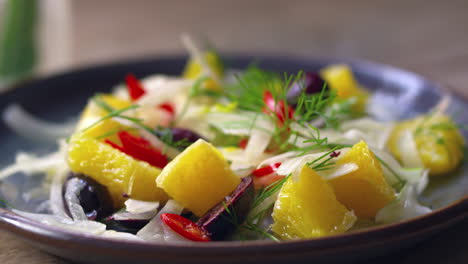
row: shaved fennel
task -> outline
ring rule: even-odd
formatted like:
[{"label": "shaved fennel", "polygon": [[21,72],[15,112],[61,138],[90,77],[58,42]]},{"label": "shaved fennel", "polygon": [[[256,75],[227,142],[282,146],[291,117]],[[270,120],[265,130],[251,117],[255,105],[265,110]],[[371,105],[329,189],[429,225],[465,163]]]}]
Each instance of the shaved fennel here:
[{"label": "shaved fennel", "polygon": [[69,136],[73,131],[75,126],[75,122],[55,123],[44,121],[37,118],[28,113],[24,108],[17,104],[10,104],[5,110],[2,115],[3,120],[7,126],[18,134],[29,139],[40,142],[54,142],[59,139]]}]

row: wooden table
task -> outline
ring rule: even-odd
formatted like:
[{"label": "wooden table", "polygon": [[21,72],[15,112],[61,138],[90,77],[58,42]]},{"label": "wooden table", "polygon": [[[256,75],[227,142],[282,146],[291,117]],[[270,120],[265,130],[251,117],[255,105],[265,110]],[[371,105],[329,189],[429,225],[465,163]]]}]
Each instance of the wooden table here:
[{"label": "wooden table", "polygon": [[[468,14],[468,0],[439,1],[435,0],[399,1],[356,0],[352,1],[324,0],[320,1],[248,0],[224,1],[208,0],[188,1],[177,0],[167,1],[81,0],[73,2],[73,51],[71,65],[75,67],[129,58],[180,52],[182,48],[178,38],[181,32],[206,35],[223,52],[282,54],[301,56],[339,56],[366,59],[405,68],[420,73],[446,85],[468,99]],[[364,263],[444,263],[459,264],[468,262],[468,220],[412,248]],[[0,231],[0,263],[67,263],[31,247],[11,235]]]}]

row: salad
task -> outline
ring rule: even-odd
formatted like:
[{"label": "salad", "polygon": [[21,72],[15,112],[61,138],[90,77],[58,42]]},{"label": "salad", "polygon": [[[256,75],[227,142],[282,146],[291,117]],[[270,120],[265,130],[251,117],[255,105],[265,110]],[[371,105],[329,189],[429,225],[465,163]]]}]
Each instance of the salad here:
[{"label": "salad", "polygon": [[356,80],[349,66],[343,64],[329,65],[316,72],[305,70],[292,74],[280,74],[262,69],[254,63],[242,70],[228,69],[215,50],[198,48],[189,38],[183,38],[190,57],[181,76],[153,75],[138,79],[132,73],[122,77],[124,83],[116,86],[110,93],[93,95],[83,109],[76,123],[59,126],[34,119],[16,105],[9,106],[3,116],[12,129],[18,129],[14,121],[19,116],[33,126],[47,128],[54,132],[47,135],[58,139],[59,148],[56,152],[41,156],[30,153],[18,153],[15,163],[0,170],[0,181],[20,172],[28,176],[45,175],[42,186],[24,195],[47,192],[48,197],[33,213],[12,209],[16,213],[43,223],[86,234],[159,243],[270,239],[275,241],[297,239],[310,239],[343,233],[370,226],[397,222],[431,212],[430,208],[419,203],[418,198],[432,177],[443,177],[456,169],[462,161],[465,142],[459,127],[445,112],[449,101],[443,100],[428,113],[408,120],[386,122],[378,121],[369,105],[373,95]]}]

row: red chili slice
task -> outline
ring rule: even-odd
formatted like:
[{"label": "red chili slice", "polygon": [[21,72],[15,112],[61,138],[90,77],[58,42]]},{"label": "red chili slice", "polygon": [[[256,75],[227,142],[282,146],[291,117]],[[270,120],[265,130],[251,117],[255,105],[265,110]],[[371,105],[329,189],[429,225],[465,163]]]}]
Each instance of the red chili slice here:
[{"label": "red chili slice", "polygon": [[285,103],[284,101],[276,101],[270,91],[266,91],[265,90],[263,99],[265,104],[267,108],[262,111],[268,114],[273,113],[274,113],[278,119],[278,126],[282,126],[286,120],[286,116],[290,119],[292,119],[294,114],[294,109],[286,104]]},{"label": "red chili slice", "polygon": [[211,241],[207,234],[198,226],[193,222],[188,219],[176,214],[165,213],[160,215],[161,220],[169,227],[174,231],[185,238],[194,241],[203,242],[207,242]]},{"label": "red chili slice", "polygon": [[130,98],[134,101],[138,99],[145,94],[145,90],[144,90],[142,85],[138,79],[132,74],[127,74],[126,78],[125,78],[129,95],[130,95]]},{"label": "red chili slice", "polygon": [[175,114],[175,110],[174,106],[170,103],[168,102],[166,102],[161,104],[157,107],[166,111],[170,114],[173,115]]},{"label": "red chili slice", "polygon": [[246,139],[242,139],[239,143],[238,146],[239,144],[239,148],[244,149],[246,148],[248,142],[248,138],[244,138]]},{"label": "red chili slice", "polygon": [[163,168],[167,165],[168,161],[166,156],[165,156],[158,150],[152,146],[151,146],[149,142],[142,138],[134,136],[124,130],[118,133],[119,138],[122,143],[122,147],[108,140],[104,142],[119,150],[134,158],[139,160],[144,161],[156,167]]},{"label": "red chili slice", "polygon": [[257,169],[252,172],[253,175],[257,177],[262,177],[270,174],[274,172],[280,167],[281,163],[275,163]]},{"label": "red chili slice", "polygon": [[123,152],[125,152],[123,148],[123,147],[120,146],[113,142],[108,139],[104,139],[106,140],[104,142],[110,145],[114,148],[119,150]]}]

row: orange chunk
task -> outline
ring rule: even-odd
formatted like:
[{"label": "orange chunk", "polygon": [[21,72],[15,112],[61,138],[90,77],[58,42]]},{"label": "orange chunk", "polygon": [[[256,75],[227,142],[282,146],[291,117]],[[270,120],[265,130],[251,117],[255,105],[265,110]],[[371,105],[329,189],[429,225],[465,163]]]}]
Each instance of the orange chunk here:
[{"label": "orange chunk", "polygon": [[[124,130],[126,129],[123,125],[116,121],[110,118],[102,121],[92,127],[90,126],[97,121],[109,114],[110,113],[98,105],[92,100],[90,100],[85,108],[82,113],[76,129],[77,133],[78,132],[86,129],[85,134],[91,137],[96,138],[120,130]],[[105,103],[116,110],[123,109],[132,105],[130,101],[121,99],[116,97],[112,95],[103,95],[99,98]],[[106,137],[114,141],[118,141],[118,139],[115,134],[108,137]],[[87,129],[89,126],[91,128]]]},{"label": "orange chunk", "polygon": [[456,124],[450,117],[442,114],[435,114],[433,115],[423,115],[411,120],[403,121],[396,125],[389,139],[387,146],[395,157],[401,161],[402,159],[401,151],[399,147],[399,142],[403,132],[409,129],[413,136],[419,156],[425,168],[430,169],[430,175],[442,175],[454,171],[460,164],[464,157],[464,149],[465,141]]},{"label": "orange chunk", "polygon": [[394,190],[386,181],[381,167],[379,162],[370,150],[365,142],[361,141],[353,146],[350,151],[337,161],[338,165],[346,163],[355,163],[359,168],[351,173],[332,179],[329,181],[335,191],[338,200],[349,209],[354,211],[359,218],[373,219],[378,211],[390,202],[395,199],[396,195]]},{"label": "orange chunk", "polygon": [[209,143],[201,139],[199,139],[180,154],[165,167],[157,179],[157,186],[163,189],[175,200],[198,216],[201,216],[214,206],[220,202],[236,188],[240,182],[240,178],[232,172],[228,163],[219,151]]},{"label": "orange chunk", "polygon": [[343,233],[353,226],[356,220],[356,216],[338,201],[330,185],[313,170],[307,166],[303,166],[297,183],[290,177],[285,183],[280,192],[274,207],[273,215],[274,223],[271,230],[282,239],[315,238],[335,234]]},{"label": "orange chunk", "polygon": [[353,74],[349,66],[342,64],[338,64],[329,66],[321,70],[321,75],[328,84],[332,90],[336,91],[338,98],[345,99],[349,99],[353,98],[357,101],[353,105],[352,109],[357,112],[363,112],[365,109],[369,95],[367,91],[361,87],[355,79]]},{"label": "orange chunk", "polygon": [[157,187],[155,181],[161,170],[145,162],[137,160],[118,150],[83,133],[76,133],[71,138],[69,142],[67,160],[71,170],[78,173],[82,173],[94,179],[101,184],[107,187],[111,195],[116,208],[121,208],[126,198],[122,194],[127,194],[133,199],[149,201],[158,201],[165,202],[168,198],[165,192],[161,189]]}]

